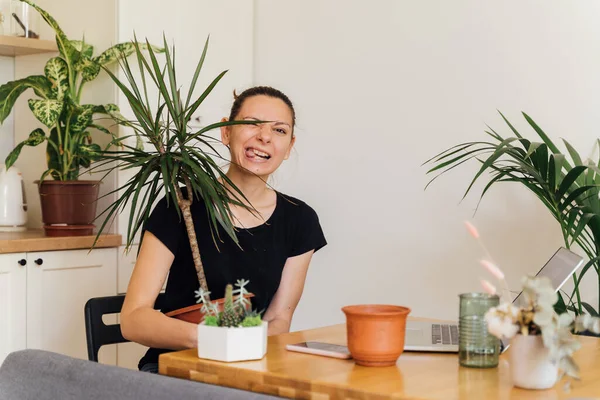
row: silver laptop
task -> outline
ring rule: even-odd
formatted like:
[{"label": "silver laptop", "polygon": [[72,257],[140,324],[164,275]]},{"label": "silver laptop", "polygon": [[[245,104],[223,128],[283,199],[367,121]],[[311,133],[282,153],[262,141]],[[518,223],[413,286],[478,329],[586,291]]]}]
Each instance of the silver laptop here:
[{"label": "silver laptop", "polygon": [[[458,344],[459,336],[457,323],[440,324],[428,322],[414,321],[408,321],[406,326],[405,351],[444,352],[458,352]],[[583,261],[582,257],[566,249],[561,247],[539,271],[536,276],[547,276],[551,281],[556,291],[558,291],[577,269],[582,265]],[[521,293],[520,291],[513,301],[514,304],[519,304]],[[503,351],[508,347],[507,343],[503,343]]]}]

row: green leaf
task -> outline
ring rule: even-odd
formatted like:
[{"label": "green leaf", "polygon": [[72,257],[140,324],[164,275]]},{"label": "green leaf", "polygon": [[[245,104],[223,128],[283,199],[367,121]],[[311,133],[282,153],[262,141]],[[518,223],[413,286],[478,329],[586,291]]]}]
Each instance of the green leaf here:
[{"label": "green leaf", "polygon": [[17,99],[23,92],[29,88],[32,88],[37,95],[45,99],[53,99],[52,84],[44,75],[37,75],[35,76],[30,76],[26,78],[9,82],[1,86],[0,87],[0,123],[2,123],[9,115]]},{"label": "green leaf", "polygon": [[551,154],[550,156],[548,174],[548,182],[550,191],[555,192],[558,185],[562,180],[562,170],[565,160],[564,155],[560,154]]},{"label": "green leaf", "polygon": [[62,111],[64,102],[56,100],[38,100],[30,99],[28,102],[30,108],[36,118],[45,125],[50,128],[55,125]]},{"label": "green leaf", "polygon": [[584,308],[588,313],[590,315],[593,317],[599,317],[599,315],[597,311],[589,304],[586,302],[581,302],[581,303]]},{"label": "green leaf", "polygon": [[590,221],[591,219],[596,218],[600,218],[600,217],[595,214],[591,213],[586,213],[580,217],[577,227],[571,237],[571,241],[572,243],[576,241]]},{"label": "green leaf", "polygon": [[60,54],[62,55],[71,69],[76,64],[80,56],[79,51],[74,47],[72,43],[67,37],[53,17],[43,9],[30,0],[20,0],[28,4],[39,12],[42,17],[46,22],[55,32],[56,36],[56,40]]},{"label": "green leaf", "polygon": [[69,123],[69,129],[72,134],[82,132],[88,128],[92,123],[92,118],[94,106],[92,105],[83,105],[77,108],[74,113],[73,113]]},{"label": "green leaf", "polygon": [[62,158],[55,146],[52,146],[52,143],[57,144],[58,142],[58,134],[56,128],[52,128],[50,131],[50,135],[48,139],[48,144],[46,148],[46,157],[47,161],[48,169],[55,171],[51,173],[51,174],[54,179],[60,179],[63,169],[62,162]]},{"label": "green leaf", "polygon": [[79,163],[82,167],[87,168],[90,166],[91,162],[99,158],[101,154],[102,150],[100,146],[96,144],[91,144],[87,145],[80,145],[78,148],[79,159]]},{"label": "green leaf", "polygon": [[88,82],[94,80],[98,75],[102,67],[96,62],[90,58],[86,57],[82,57],[76,65],[75,68],[77,71],[81,72],[83,81]]},{"label": "green leaf", "polygon": [[84,56],[90,58],[91,58],[93,54],[94,48],[93,46],[83,41],[77,40],[71,40],[70,42],[72,46]]},{"label": "green leaf", "polygon": [[578,153],[573,147],[570,143],[563,139],[563,141],[570,155],[573,160],[575,165],[578,166],[583,165],[581,158]]},{"label": "green leaf", "polygon": [[522,137],[519,133],[507,119],[500,111],[498,111],[501,116],[503,119],[513,132],[518,138],[522,138]]},{"label": "green leaf", "polygon": [[527,152],[525,158],[530,158],[530,157],[540,146],[544,146],[544,144],[540,142],[531,142],[529,146],[527,148]]},{"label": "green leaf", "polygon": [[32,131],[27,139],[17,145],[8,155],[5,161],[6,167],[7,169],[11,167],[15,162],[18,158],[23,147],[28,146],[34,147],[45,141],[46,137],[44,131],[40,128],[38,128]]},{"label": "green leaf", "polygon": [[[125,42],[114,45],[105,51],[93,60],[100,65],[105,66],[110,64],[118,60],[118,59],[127,57],[134,53],[135,47],[132,42]],[[165,51],[163,49],[153,46],[152,47],[153,51],[160,53]],[[142,44],[140,47],[143,49],[147,49],[147,46]]]},{"label": "green leaf", "polygon": [[530,125],[542,139],[543,141],[553,153],[560,153],[559,149],[557,147],[543,131],[526,113],[522,113],[525,118]]},{"label": "green leaf", "polygon": [[567,173],[560,184],[557,195],[561,198],[563,197],[575,182],[580,177],[582,173],[586,171],[587,167],[581,165],[577,165]]},{"label": "green leaf", "polygon": [[69,90],[69,84],[68,67],[65,61],[59,57],[52,58],[46,63],[44,71],[45,75],[52,84],[52,89],[55,94],[55,98],[58,100],[62,100]]}]

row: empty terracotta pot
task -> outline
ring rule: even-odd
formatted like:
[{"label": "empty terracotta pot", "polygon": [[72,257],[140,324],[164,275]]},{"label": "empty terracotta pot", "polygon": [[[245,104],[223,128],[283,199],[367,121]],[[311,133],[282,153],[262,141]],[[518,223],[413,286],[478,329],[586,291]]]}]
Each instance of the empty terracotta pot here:
[{"label": "empty terracotta pot", "polygon": [[390,305],[354,305],[341,308],[346,316],[347,339],[349,351],[357,364],[365,366],[390,366],[394,365],[404,349],[406,326],[406,319],[411,310],[406,307]]}]

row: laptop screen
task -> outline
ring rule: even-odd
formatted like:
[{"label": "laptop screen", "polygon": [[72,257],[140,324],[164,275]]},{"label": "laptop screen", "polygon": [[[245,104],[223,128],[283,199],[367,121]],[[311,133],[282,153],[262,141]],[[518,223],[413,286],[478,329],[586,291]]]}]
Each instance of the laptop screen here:
[{"label": "laptop screen", "polygon": [[[545,276],[550,279],[555,290],[558,291],[577,269],[579,268],[583,261],[582,257],[570,251],[565,248],[561,247],[549,260],[535,276]],[[522,292],[520,292],[518,296],[514,300],[514,305],[521,306],[522,297],[521,296]]]}]

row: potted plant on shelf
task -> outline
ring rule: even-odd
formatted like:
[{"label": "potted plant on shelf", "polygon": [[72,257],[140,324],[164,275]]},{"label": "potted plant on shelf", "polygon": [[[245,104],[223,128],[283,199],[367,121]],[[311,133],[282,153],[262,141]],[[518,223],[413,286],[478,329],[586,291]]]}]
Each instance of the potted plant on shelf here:
[{"label": "potted plant on shelf", "polygon": [[433,166],[426,173],[438,173],[427,186],[439,176],[472,159],[480,162],[481,166],[467,188],[463,199],[485,172],[489,172],[489,179],[481,194],[481,199],[495,183],[502,182],[517,182],[531,191],[549,211],[559,224],[566,249],[576,245],[584,251],[588,260],[579,273],[573,273],[574,288],[572,293],[564,298],[559,292],[559,300],[555,306],[558,313],[566,311],[579,315],[586,313],[596,317],[600,311],[600,303],[594,306],[582,300],[579,287],[584,276],[591,270],[598,275],[598,289],[600,294],[600,193],[600,161],[583,160],[576,150],[565,139],[563,141],[568,153],[562,153],[549,137],[527,114],[523,113],[527,122],[539,137],[541,141],[531,141],[520,134],[510,122],[500,113],[514,136],[505,138],[491,128],[486,132],[493,140],[487,141],[466,142],[452,147],[425,162]]},{"label": "potted plant on shelf", "polygon": [[[126,97],[136,119],[130,120],[120,117],[114,118],[132,134],[114,140],[118,148],[101,152],[101,160],[95,168],[101,168],[110,164],[108,170],[122,169],[135,171],[131,178],[114,192],[118,192],[117,198],[102,214],[108,214],[99,230],[98,236],[113,215],[129,206],[130,214],[125,247],[130,248],[138,231],[143,227],[157,199],[165,193],[169,206],[174,206],[184,221],[204,302],[210,302],[209,291],[204,272],[190,208],[195,198],[203,198],[210,221],[215,245],[219,242],[218,225],[222,226],[227,234],[238,243],[231,217],[230,206],[237,205],[254,212],[242,193],[220,168],[210,154],[219,155],[213,145],[216,140],[207,135],[210,130],[224,126],[240,124],[255,124],[261,121],[228,121],[211,124],[199,130],[190,128],[190,119],[226,72],[219,74],[199,96],[195,97],[194,90],[206,56],[208,45],[207,40],[186,94],[185,89],[178,86],[175,68],[175,46],[170,50],[165,38],[165,62],[160,62],[151,46],[147,46],[147,58],[142,52],[142,45],[135,39],[133,43],[138,75],[134,74],[128,60],[122,56],[119,60],[126,84],[110,71],[103,67]],[[202,320],[201,305],[194,305],[165,315],[197,323]],[[148,90],[158,90],[158,98],[150,98]]]},{"label": "potted plant on shelf", "polygon": [[214,302],[209,301],[209,293],[200,288],[196,293],[203,317],[203,321],[198,325],[198,357],[227,362],[260,359],[267,353],[267,337],[268,323],[262,320],[259,313],[251,309],[250,295],[244,287],[250,282],[246,280],[237,280],[236,289],[230,284],[226,286],[224,299]]},{"label": "potted plant on shelf", "polygon": [[[18,158],[24,146],[37,146],[46,142],[47,169],[42,173],[38,183],[44,227],[47,236],[66,236],[91,235],[93,231],[99,185],[100,180],[80,180],[81,168],[89,168],[92,162],[97,160],[102,149],[92,138],[92,131],[99,131],[114,136],[107,128],[99,124],[95,116],[118,115],[118,107],[113,104],[97,105],[81,103],[82,92],[87,83],[95,80],[101,69],[113,63],[120,57],[127,57],[135,51],[132,43],[120,43],[94,57],[94,47],[83,40],[70,40],[50,14],[29,0],[21,0],[35,9],[55,32],[59,55],[47,61],[43,75],[32,75],[0,86],[0,124],[8,117],[18,97],[28,89],[32,89],[38,98],[28,100],[29,107],[33,114],[45,127],[35,129],[26,140],[20,143],[10,152],[5,161],[6,169],[10,168]],[[44,180],[48,175],[54,180]]]}]

